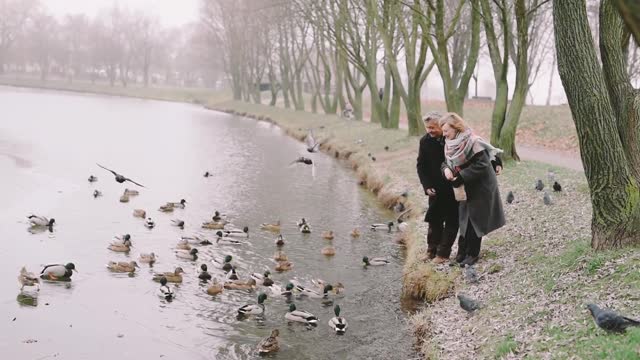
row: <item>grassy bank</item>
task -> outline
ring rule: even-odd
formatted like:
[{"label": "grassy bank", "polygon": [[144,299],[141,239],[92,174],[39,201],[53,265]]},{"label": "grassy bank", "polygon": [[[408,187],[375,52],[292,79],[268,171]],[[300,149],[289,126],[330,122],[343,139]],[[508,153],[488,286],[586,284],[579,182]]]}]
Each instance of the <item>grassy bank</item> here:
[{"label": "grassy bank", "polygon": [[[632,317],[640,317],[640,250],[632,249],[594,253],[589,246],[591,211],[588,190],[584,174],[558,168],[553,169],[564,190],[560,195],[552,193],[553,205],[544,206],[541,193],[534,190],[534,181],[540,177],[550,187],[547,177],[548,165],[531,162],[510,163],[499,178],[503,199],[508,191],[514,191],[517,203],[505,207],[508,225],[487,237],[483,243],[482,261],[476,266],[481,280],[476,284],[465,284],[459,268],[445,266],[435,267],[422,261],[425,251],[426,224],[421,221],[426,200],[416,175],[417,139],[407,137],[405,131],[382,129],[373,124],[344,120],[334,116],[297,112],[285,109],[225,100],[223,93],[183,97],[189,102],[206,103],[208,107],[274,122],[295,138],[303,139],[311,126],[322,143],[322,150],[350,164],[357,172],[360,183],[373,192],[385,206],[391,207],[408,191],[407,205],[412,211],[411,231],[400,240],[407,248],[404,282],[404,295],[428,301],[411,319],[418,346],[427,359],[493,359],[508,358],[553,359],[637,359],[640,355],[640,329],[621,336],[608,335],[596,329],[585,307],[589,301],[613,308]],[[549,123],[549,128],[532,128],[532,133],[539,134],[558,142],[564,135],[551,129],[551,125],[566,124],[565,115],[555,113],[550,109],[540,109],[541,113],[531,124]],[[456,304],[455,293],[463,293],[479,300],[485,307],[470,317]],[[138,97],[160,99],[149,95],[154,89],[137,88]],[[492,112],[489,105],[482,115],[473,116],[465,109],[467,117],[473,122]],[[123,96],[120,88],[110,88]],[[523,117],[524,130],[529,126]]]}]

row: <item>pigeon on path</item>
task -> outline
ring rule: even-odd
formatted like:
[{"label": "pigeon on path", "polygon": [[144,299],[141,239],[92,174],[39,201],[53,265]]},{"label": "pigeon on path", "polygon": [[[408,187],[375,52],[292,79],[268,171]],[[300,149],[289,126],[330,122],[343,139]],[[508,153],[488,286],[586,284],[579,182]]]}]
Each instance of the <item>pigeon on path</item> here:
[{"label": "pigeon on path", "polygon": [[562,191],[562,187],[556,180],[553,184],[553,188],[554,192],[560,192]]},{"label": "pigeon on path", "polygon": [[515,197],[512,191],[509,191],[506,198],[506,202],[509,204],[512,204],[514,202],[515,198]]},{"label": "pigeon on path", "polygon": [[535,188],[538,191],[542,191],[544,188],[544,182],[543,184],[542,180],[538,179],[536,183]]}]

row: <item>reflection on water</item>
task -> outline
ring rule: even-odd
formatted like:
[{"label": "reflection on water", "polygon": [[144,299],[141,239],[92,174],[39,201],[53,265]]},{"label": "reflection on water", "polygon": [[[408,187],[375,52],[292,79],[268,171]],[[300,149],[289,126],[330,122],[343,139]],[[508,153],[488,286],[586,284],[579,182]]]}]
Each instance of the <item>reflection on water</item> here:
[{"label": "reflection on water", "polygon": [[[280,329],[281,351],[274,357],[284,359],[406,359],[413,355],[400,300],[402,254],[389,233],[368,231],[369,224],[388,220],[392,215],[379,209],[370,195],[357,187],[352,171],[323,154],[313,154],[315,177],[308,166],[289,166],[290,161],[306,153],[304,145],[289,138],[271,124],[229,116],[182,104],[0,88],[0,106],[9,117],[0,122],[0,144],[22,144],[1,149],[12,157],[0,156],[2,174],[0,222],[5,239],[0,244],[0,277],[13,280],[22,266],[37,274],[45,264],[74,262],[78,271],[69,283],[44,282],[32,306],[21,306],[29,300],[8,290],[0,293],[0,311],[18,319],[0,334],[0,352],[11,358],[38,358],[57,353],[64,359],[94,358],[98,348],[102,358],[239,359],[254,358],[256,344],[274,328]],[[256,302],[257,292],[227,290],[213,297],[206,293],[206,285],[197,279],[200,264],[207,263],[211,274],[221,281],[225,274],[215,260],[230,254],[241,278],[270,269],[274,280],[283,287],[291,278],[308,285],[314,278],[345,285],[345,292],[330,299],[341,307],[350,327],[345,336],[336,336],[327,324],[334,309],[319,299],[268,296],[263,317],[236,318],[238,307]],[[250,226],[250,235],[243,246],[215,244],[215,230],[200,229],[200,223],[210,220],[215,210],[223,212],[235,227]],[[282,248],[295,268],[281,274],[274,271],[275,234],[259,230],[259,223],[281,220],[286,243]],[[112,175],[94,164],[106,164],[149,187],[125,204],[118,201],[126,186],[115,182]],[[177,265],[185,270],[183,283],[171,285],[176,297],[171,303],[158,296],[159,284],[151,280],[154,273],[173,271]],[[200,235],[214,244],[200,247],[197,262],[178,258],[174,252],[180,236]],[[140,253],[152,252],[159,257],[153,267],[143,263],[132,276],[110,272],[105,265],[110,261],[137,261]],[[298,324],[287,324],[284,318],[290,301],[319,317],[318,327],[310,329]],[[53,232],[30,233],[25,217],[32,213],[57,219]],[[117,253],[106,249],[114,235],[131,234],[133,247],[129,253]],[[385,256],[393,260],[388,266],[365,269],[360,262],[363,256]],[[186,207],[168,214],[157,211],[161,204],[186,198]],[[134,209],[145,209],[157,226],[147,230],[143,219],[132,216]],[[310,221],[312,234],[300,234],[295,222],[303,216]],[[335,257],[321,256],[321,249],[329,245],[336,247]],[[333,241],[323,240],[321,233],[332,229],[337,234]],[[363,235],[353,240],[348,233],[357,226]],[[186,221],[184,229],[171,225],[172,218]],[[38,339],[37,343],[22,345],[23,339]],[[30,166],[20,166],[14,158],[24,159]],[[87,182],[90,174],[98,176],[98,182]],[[104,195],[94,199],[96,188]],[[213,175],[203,178],[205,170]]]},{"label": "reflection on water", "polygon": [[16,299],[19,304],[19,305],[26,306],[34,306],[34,307],[38,305],[37,296],[38,295],[34,293],[23,292],[19,293]]}]

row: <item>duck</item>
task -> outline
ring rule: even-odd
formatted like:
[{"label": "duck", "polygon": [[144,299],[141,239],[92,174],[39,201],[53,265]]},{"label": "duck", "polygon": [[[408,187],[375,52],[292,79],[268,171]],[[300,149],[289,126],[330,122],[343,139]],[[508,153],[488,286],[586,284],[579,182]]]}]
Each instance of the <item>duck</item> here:
[{"label": "duck", "polygon": [[130,198],[128,195],[124,194],[120,197],[119,201],[122,203],[125,203],[129,202]]},{"label": "duck", "polygon": [[155,281],[160,281],[163,277],[167,279],[168,282],[177,283],[181,283],[183,279],[182,275],[185,271],[180,267],[176,267],[174,271],[175,272],[171,272],[159,273],[154,274],[153,279]]},{"label": "duck", "polygon": [[204,175],[202,176],[207,177],[208,177],[212,175],[209,171],[206,171]]},{"label": "duck", "polygon": [[228,272],[232,270],[233,268],[232,263],[231,265],[232,257],[231,255],[226,255],[224,259],[223,265],[222,265],[221,269],[226,272]]},{"label": "duck", "polygon": [[177,219],[173,219],[172,221],[172,225],[178,227],[180,227],[182,229],[184,228],[185,222],[183,220]]},{"label": "duck", "polygon": [[137,196],[139,195],[139,191],[137,190],[131,190],[127,188],[125,188],[123,195],[132,196]]},{"label": "duck", "polygon": [[41,216],[33,215],[33,214],[27,217],[29,220],[32,226],[37,227],[48,227],[52,228],[55,223],[55,219],[53,218],[49,219],[45,217]]},{"label": "duck", "polygon": [[30,272],[27,271],[25,266],[23,266],[20,271],[19,276],[18,274],[18,279],[21,286],[20,290],[22,291],[23,290],[25,286],[36,286],[38,292],[40,289],[40,281],[38,277],[34,274]]},{"label": "duck", "polygon": [[169,202],[165,205],[170,205],[176,208],[184,209],[187,203],[185,199],[182,199],[178,202]]},{"label": "duck", "polygon": [[117,252],[129,252],[131,247],[132,247],[132,242],[128,239],[124,239],[123,243],[118,242],[114,242],[109,245],[107,249]]},{"label": "duck", "polygon": [[250,275],[257,283],[268,287],[273,285],[274,281],[269,277],[271,274],[269,270],[266,270],[263,274],[257,273],[253,273]]},{"label": "duck", "polygon": [[175,250],[176,256],[177,257],[181,259],[183,259],[195,261],[198,259],[198,249],[194,248],[190,250]]},{"label": "duck", "polygon": [[122,235],[118,235],[114,236],[114,239],[117,241],[112,243],[124,244],[126,240],[127,241],[130,241],[131,239],[131,235],[129,234],[126,234]]},{"label": "duck", "polygon": [[279,261],[288,261],[288,257],[287,256],[283,251],[279,250],[274,254],[274,260]]},{"label": "duck", "polygon": [[332,246],[328,246],[321,249],[321,254],[327,256],[334,256],[336,253],[336,249]]},{"label": "duck", "polygon": [[276,223],[262,223],[260,226],[261,229],[274,232],[280,232],[281,228],[281,224],[279,219]]},{"label": "duck", "polygon": [[301,310],[297,310],[295,304],[289,304],[289,311],[285,315],[285,319],[289,321],[298,322],[304,323],[308,325],[316,325],[318,321],[317,317],[311,313]]},{"label": "duck", "polygon": [[333,240],[334,238],[334,232],[332,231],[326,231],[322,233],[322,237],[327,240]]},{"label": "duck", "polygon": [[147,227],[149,229],[153,229],[155,227],[155,223],[151,218],[147,218],[145,221],[145,227]]},{"label": "duck", "polygon": [[239,280],[228,281],[224,283],[224,287],[225,289],[234,290],[246,290],[250,291],[254,289],[257,285],[255,280],[251,278],[251,279],[245,281]]},{"label": "duck", "polygon": [[257,347],[259,355],[263,355],[270,354],[279,351],[279,341],[278,343],[279,330],[274,328],[269,336],[261,340]]},{"label": "duck", "polygon": [[100,196],[102,196],[102,192],[96,189],[95,191],[94,189],[93,196],[95,198],[96,198]]},{"label": "duck", "polygon": [[226,222],[222,221],[218,221],[216,222],[204,222],[201,227],[205,229],[217,230],[221,230],[225,228]]},{"label": "duck", "polygon": [[340,310],[341,312],[340,306],[336,304],[334,307],[334,311],[335,317],[331,318],[328,323],[329,326],[338,334],[343,334],[347,331],[348,324],[345,318],[340,316]]},{"label": "duck", "polygon": [[364,264],[364,266],[382,266],[386,265],[390,263],[390,261],[385,258],[374,258],[370,259],[366,256],[364,256],[362,260]]},{"label": "duck", "polygon": [[227,237],[224,237],[218,236],[216,240],[216,243],[220,245],[242,245],[246,243],[239,240]]},{"label": "duck", "polygon": [[206,264],[201,264],[200,268],[202,270],[198,276],[199,279],[204,281],[208,281],[211,280],[212,276],[211,275],[208,271],[208,268]]},{"label": "duck", "polygon": [[239,280],[239,278],[237,275],[237,273],[235,267],[231,267],[233,268],[227,273],[226,278],[228,280]]},{"label": "duck", "polygon": [[178,242],[176,245],[176,249],[183,250],[191,250],[191,246],[189,244],[187,240],[182,239],[178,241]]},{"label": "duck", "polygon": [[267,288],[272,295],[276,297],[283,297],[288,298],[292,296],[293,294],[293,290],[295,286],[291,283],[288,283],[284,289],[281,286],[274,283],[274,284],[270,286]]},{"label": "duck", "polygon": [[222,219],[222,214],[218,211],[217,210],[214,213],[213,217],[212,215],[212,221],[217,222],[221,221]]},{"label": "duck", "polygon": [[127,273],[134,273],[136,268],[139,268],[138,264],[134,261],[128,262],[117,262],[111,261],[107,264],[107,268],[112,271],[114,272]]},{"label": "duck", "polygon": [[307,224],[307,221],[304,217],[302,218],[296,222],[296,224],[299,228],[300,227],[303,225]]},{"label": "duck", "polygon": [[318,299],[324,298],[328,297],[328,292],[333,290],[333,286],[330,284],[326,284],[323,289],[321,293],[311,289],[303,287],[299,285],[297,286],[297,290],[300,291],[300,295]]},{"label": "duck", "polygon": [[139,261],[142,263],[146,263],[151,265],[155,263],[156,259],[156,257],[155,253],[151,252],[152,253],[141,253],[139,256]]},{"label": "duck", "polygon": [[217,279],[213,279],[211,285],[207,287],[207,294],[212,295],[216,295],[221,293],[225,290],[223,284],[219,283]]},{"label": "duck", "polygon": [[[318,291],[323,291],[324,288],[327,284],[328,283],[321,279],[311,279],[312,283],[317,290],[318,288]],[[340,282],[338,282],[332,285],[333,289],[334,294],[339,294],[343,292],[345,288],[343,284]]]},{"label": "duck", "polygon": [[246,226],[242,229],[232,229],[224,230],[222,231],[225,237],[249,237],[249,228],[250,227]]},{"label": "duck", "polygon": [[187,243],[196,244],[200,244],[207,239],[205,239],[197,235],[193,235],[189,236],[181,236],[180,240]]},{"label": "duck", "polygon": [[312,233],[311,232],[311,230],[308,224],[303,224],[299,229],[301,233],[306,234]]},{"label": "duck", "polygon": [[165,300],[170,301],[174,298],[174,294],[171,288],[167,285],[168,281],[168,279],[164,276],[159,279],[161,285],[159,289],[160,296],[164,298]]},{"label": "duck", "polygon": [[350,233],[350,235],[352,238],[356,238],[360,236],[361,235],[359,230],[358,228],[354,228]]},{"label": "duck", "polygon": [[389,222],[385,224],[383,223],[377,223],[373,224],[370,226],[371,230],[375,231],[384,229],[388,229],[388,232],[391,232],[391,230],[394,224],[393,222]]},{"label": "duck", "polygon": [[162,212],[168,213],[169,212],[173,212],[174,208],[173,205],[167,204],[160,206],[158,210]]},{"label": "duck", "polygon": [[280,247],[285,245],[284,239],[282,234],[279,234],[275,241],[276,246]]},{"label": "duck", "polygon": [[92,175],[91,174],[88,178],[88,182],[92,183],[98,181],[98,178],[96,176]]},{"label": "duck", "polygon": [[267,298],[267,295],[264,293],[260,293],[258,296],[258,304],[247,304],[241,307],[237,310],[240,315],[262,315],[265,310],[264,302]]},{"label": "duck", "polygon": [[133,216],[136,217],[142,218],[146,218],[146,211],[142,209],[134,209],[133,212]]},{"label": "duck", "polygon": [[281,272],[287,271],[292,269],[293,268],[293,264],[289,261],[280,261],[276,264],[275,269],[276,271]]},{"label": "duck", "polygon": [[77,272],[74,263],[67,263],[66,265],[58,264],[53,264],[47,265],[41,270],[40,277],[42,279],[56,281],[56,280],[63,281],[70,281],[72,275],[74,271]]}]

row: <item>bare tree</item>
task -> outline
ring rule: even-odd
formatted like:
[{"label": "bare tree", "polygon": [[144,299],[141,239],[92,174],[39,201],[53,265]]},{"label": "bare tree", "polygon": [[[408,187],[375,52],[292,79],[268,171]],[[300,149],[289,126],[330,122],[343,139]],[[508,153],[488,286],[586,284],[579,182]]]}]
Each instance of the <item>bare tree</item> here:
[{"label": "bare tree", "polygon": [[36,0],[0,0],[0,74],[4,73],[4,68],[5,62],[10,50],[14,44],[16,39],[25,29],[25,24],[32,12],[37,6]]}]

